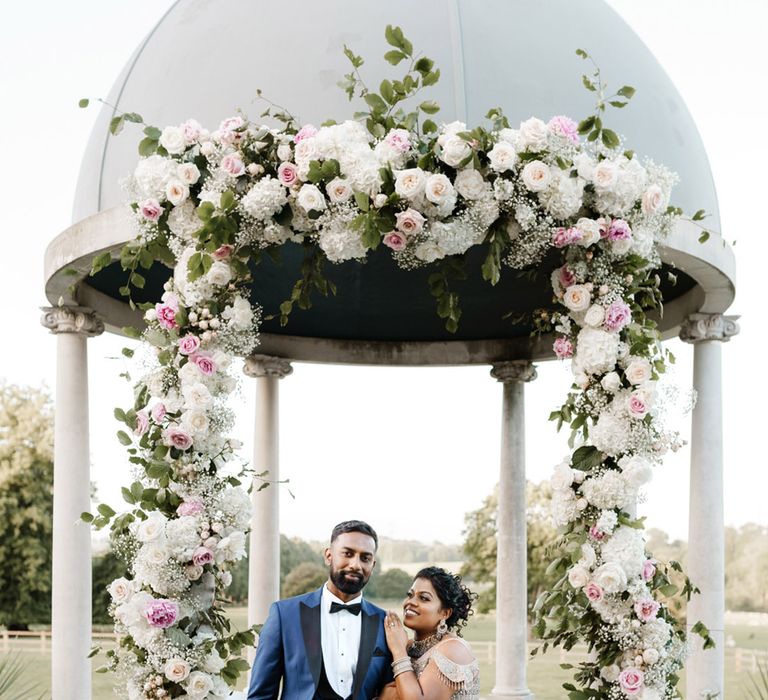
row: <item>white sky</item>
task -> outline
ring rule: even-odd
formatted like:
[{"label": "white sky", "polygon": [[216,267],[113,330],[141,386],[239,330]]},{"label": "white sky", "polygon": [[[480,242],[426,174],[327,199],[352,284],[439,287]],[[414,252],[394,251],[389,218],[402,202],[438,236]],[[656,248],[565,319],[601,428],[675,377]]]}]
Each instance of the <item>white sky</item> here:
[{"label": "white sky", "polygon": [[[459,542],[465,512],[478,507],[498,479],[501,386],[489,377],[487,368],[423,369],[333,367],[297,364],[292,376],[281,382],[281,464],[296,499],[282,489],[281,530],[287,534],[323,540],[335,522],[352,517],[367,519],[383,536]],[[44,305],[42,262],[45,245],[68,225],[80,161],[97,109],[78,110],[78,98],[104,96],[132,51],[169,4],[166,0],[70,0],[64,3],[45,0],[41,3],[14,3],[0,24],[1,153],[0,184],[6,203],[1,216],[5,251],[0,260],[0,376],[14,383],[55,385],[55,340],[39,324],[39,306]],[[768,337],[757,306],[764,300],[762,257],[768,256],[762,210],[768,135],[765,78],[768,68],[764,47],[768,7],[762,0],[674,0],[610,0],[650,47],[682,93],[704,139],[719,193],[723,233],[728,240],[737,239],[738,297],[729,313],[743,315],[741,334],[723,348],[726,524],[768,523],[762,414],[768,384],[761,354]],[[120,506],[119,486],[129,481],[124,453],[114,438],[113,406],[130,402],[129,386],[119,379],[121,339],[105,336],[89,341],[92,473],[102,500]],[[565,365],[539,364],[539,379],[527,386],[528,475],[534,482],[544,479],[567,450],[546,417],[563,400],[571,378]],[[685,538],[687,529],[687,449],[660,467],[640,509],[651,525]],[[243,378],[235,436],[244,439],[248,455],[253,417],[253,382]],[[671,345],[678,357],[677,376],[682,387],[691,384],[692,348],[675,341]],[[687,421],[680,426],[687,438]]]}]

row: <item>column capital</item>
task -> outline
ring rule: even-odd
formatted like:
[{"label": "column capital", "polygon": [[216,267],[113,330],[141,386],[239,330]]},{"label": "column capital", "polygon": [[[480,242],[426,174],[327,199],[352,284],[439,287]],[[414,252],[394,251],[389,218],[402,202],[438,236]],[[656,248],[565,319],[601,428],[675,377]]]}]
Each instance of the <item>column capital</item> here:
[{"label": "column capital", "polygon": [[681,325],[679,336],[682,341],[690,343],[695,343],[708,340],[718,340],[726,343],[733,336],[739,333],[739,326],[736,321],[741,317],[737,316],[727,316],[720,314],[712,314],[696,313],[688,316]]},{"label": "column capital", "polygon": [[279,357],[257,354],[253,354],[246,358],[243,370],[247,376],[256,378],[263,377],[271,377],[281,379],[292,373],[293,368],[289,360]]},{"label": "column capital", "polygon": [[94,311],[86,307],[64,305],[53,307],[41,307],[43,314],[41,318],[41,324],[53,334],[72,333],[89,337],[98,336],[104,332],[104,324]]},{"label": "column capital", "polygon": [[494,363],[490,372],[491,376],[501,383],[526,382],[534,380],[537,376],[536,369],[532,362],[525,360],[513,360]]}]

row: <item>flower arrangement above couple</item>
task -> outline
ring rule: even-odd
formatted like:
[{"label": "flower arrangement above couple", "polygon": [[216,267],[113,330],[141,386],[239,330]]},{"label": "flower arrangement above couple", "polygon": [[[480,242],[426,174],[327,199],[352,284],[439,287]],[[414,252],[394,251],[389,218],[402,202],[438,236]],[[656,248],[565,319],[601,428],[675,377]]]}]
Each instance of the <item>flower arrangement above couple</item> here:
[{"label": "flower arrangement above couple", "polygon": [[[324,552],[330,579],[318,590],[274,603],[261,633],[251,675],[248,700],[296,700],[310,697],[319,700],[365,700],[379,696],[383,700],[442,700],[479,697],[479,669],[469,646],[458,634],[471,613],[472,595],[457,576],[437,567],[428,567],[418,572],[404,600],[402,620],[394,611],[387,612],[363,599],[362,592],[375,566],[378,541],[375,531],[366,523],[354,520],[340,523],[332,531],[330,545]],[[414,639],[409,641],[405,626],[414,632]]]}]

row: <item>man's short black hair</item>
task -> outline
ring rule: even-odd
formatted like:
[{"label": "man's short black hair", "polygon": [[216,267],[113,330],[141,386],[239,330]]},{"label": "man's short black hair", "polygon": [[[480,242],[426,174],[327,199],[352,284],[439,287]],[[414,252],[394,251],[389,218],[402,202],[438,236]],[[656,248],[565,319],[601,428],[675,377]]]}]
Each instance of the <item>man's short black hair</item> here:
[{"label": "man's short black hair", "polygon": [[358,532],[371,537],[374,541],[376,550],[378,546],[378,538],[374,529],[364,521],[358,520],[350,520],[341,522],[334,527],[331,534],[330,542],[331,544],[342,534],[352,532]]}]

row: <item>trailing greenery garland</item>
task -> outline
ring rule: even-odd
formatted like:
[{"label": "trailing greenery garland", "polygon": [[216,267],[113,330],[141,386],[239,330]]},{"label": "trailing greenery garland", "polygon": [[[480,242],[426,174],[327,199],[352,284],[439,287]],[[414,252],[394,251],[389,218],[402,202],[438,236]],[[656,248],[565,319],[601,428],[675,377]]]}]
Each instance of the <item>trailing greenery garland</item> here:
[{"label": "trailing greenery garland", "polygon": [[[560,533],[550,570],[562,576],[537,602],[535,630],[546,646],[587,642],[592,655],[565,687],[571,698],[673,698],[686,647],[684,631],[661,600],[695,591],[687,579],[681,592],[669,580],[678,564],[662,565],[645,552],[642,520],[632,515],[639,489],[649,480],[651,469],[678,440],[661,421],[656,381],[673,358],[661,349],[657,327],[647,314],[661,305],[658,244],[682,212],[668,205],[675,174],[626,150],[620,137],[602,124],[607,107],[625,108],[635,89],[625,85],[610,96],[597,67],[582,82],[596,97],[595,113],[578,123],[564,116],[526,120],[513,130],[500,108],[488,111],[488,127],[436,123],[437,103],[412,99],[440,78],[432,60],[418,54],[399,28],[388,26],[386,61],[408,67],[400,79],[382,81],[376,93],[362,81],[363,59],[344,47],[352,68],[341,84],[350,99],[361,97],[367,108],[342,124],[302,125],[284,109],[272,104],[262,115],[283,123],[276,129],[234,115],[211,133],[193,120],[161,129],[145,125],[138,166],[127,184],[138,235],[121,250],[120,262],[129,275],[123,295],[145,284],[142,272],[159,259],[174,268],[160,303],[141,305],[148,328],[139,335],[153,351],[151,368],[136,386],[134,405],[115,414],[129,429],[118,434],[136,470],[136,480],[122,491],[132,510],[119,516],[106,505],[83,517],[101,527],[110,523],[114,545],[130,561],[132,578],[113,581],[111,610],[122,642],[109,656],[132,698],[224,698],[246,664],[236,656],[253,641],[253,631],[232,634],[222,606],[233,563],[243,556],[250,502],[231,463],[238,442],[226,437],[233,422],[226,401],[236,383],[227,370],[234,356],[247,356],[257,345],[261,310],[250,303],[251,270],[263,253],[275,254],[282,246],[303,245],[307,256],[290,297],[274,311],[285,325],[295,306],[309,308],[313,294],[337,293],[323,273],[325,264],[364,258],[384,244],[404,270],[430,266],[429,289],[449,332],[458,329],[462,307],[450,283],[466,274],[465,253],[476,245],[487,251],[479,272],[493,286],[506,268],[534,271],[554,248],[561,259],[552,274],[553,304],[532,319],[537,332],[555,332],[554,353],[572,364],[575,383],[564,404],[550,418],[570,427],[573,452],[555,469],[553,511]],[[126,122],[144,123],[137,113],[115,115],[110,128],[117,134]],[[93,274],[113,261],[107,252],[93,260]],[[711,642],[703,625],[693,628]]]}]

